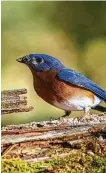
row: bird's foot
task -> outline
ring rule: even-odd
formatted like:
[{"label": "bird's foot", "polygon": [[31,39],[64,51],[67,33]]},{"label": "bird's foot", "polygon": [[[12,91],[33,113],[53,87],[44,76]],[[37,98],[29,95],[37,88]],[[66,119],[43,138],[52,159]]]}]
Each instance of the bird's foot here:
[{"label": "bird's foot", "polygon": [[50,122],[57,120],[59,121],[63,119],[67,119],[66,118],[65,116],[63,116],[56,118],[50,117]]},{"label": "bird's foot", "polygon": [[61,125],[65,125],[67,123],[68,119],[66,117],[62,116],[58,118],[52,118],[51,116],[50,121],[51,124],[55,122],[53,121],[58,121],[59,123],[59,127]]},{"label": "bird's foot", "polygon": [[50,117],[50,121],[52,124],[52,121],[58,120],[58,118]]},{"label": "bird's foot", "polygon": [[87,121],[90,117],[90,113],[88,112],[86,113],[84,113],[81,117],[77,117],[78,121]]},{"label": "bird's foot", "polygon": [[58,118],[58,119],[60,123],[60,125],[64,125],[68,122],[68,118],[66,116],[62,116]]},{"label": "bird's foot", "polygon": [[65,111],[65,114],[60,117],[56,118],[52,118],[51,116],[50,121],[51,122],[55,120],[62,121],[65,119],[68,119],[66,117],[70,115],[71,111]]}]

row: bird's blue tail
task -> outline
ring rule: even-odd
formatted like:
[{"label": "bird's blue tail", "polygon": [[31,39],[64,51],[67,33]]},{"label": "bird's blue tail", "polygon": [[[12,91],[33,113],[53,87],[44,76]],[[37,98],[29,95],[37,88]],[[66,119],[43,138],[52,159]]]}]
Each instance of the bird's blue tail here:
[{"label": "bird's blue tail", "polygon": [[105,93],[105,100],[104,100],[106,103],[106,90]]}]

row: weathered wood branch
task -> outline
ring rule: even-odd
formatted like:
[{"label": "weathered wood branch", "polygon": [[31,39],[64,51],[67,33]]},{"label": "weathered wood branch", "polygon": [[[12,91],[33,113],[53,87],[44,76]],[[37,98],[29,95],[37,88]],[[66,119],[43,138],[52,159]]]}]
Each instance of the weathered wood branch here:
[{"label": "weathered wood branch", "polygon": [[[102,152],[106,152],[106,116],[105,114],[100,116],[94,115],[90,116],[90,118],[86,121],[80,121],[76,118],[64,119],[59,121],[59,120],[52,121],[34,122],[27,124],[15,125],[11,125],[2,128],[2,154],[6,156],[8,158],[15,157],[19,157],[26,160],[30,161],[34,160],[41,160],[49,158],[48,153],[54,150],[54,147],[56,150],[61,149],[60,156],[62,153],[66,154],[66,153],[62,152],[63,148],[68,149],[70,152],[69,148],[76,148],[76,147],[80,148],[82,144],[86,144],[86,146],[88,146],[94,143],[98,144],[99,146],[99,150],[102,150]],[[52,155],[56,155],[56,153]]]},{"label": "weathered wood branch", "polygon": [[3,96],[13,96],[13,95],[17,96],[21,94],[26,94],[27,93],[27,89],[23,88],[22,89],[18,89],[8,90],[3,90],[2,93]]},{"label": "weathered wood branch", "polygon": [[1,96],[1,113],[3,114],[7,114],[17,112],[27,112],[32,110],[33,108],[32,106],[28,107],[27,104],[27,97],[22,95],[27,93],[27,90],[25,89],[15,89],[13,90],[6,90],[2,91]]}]

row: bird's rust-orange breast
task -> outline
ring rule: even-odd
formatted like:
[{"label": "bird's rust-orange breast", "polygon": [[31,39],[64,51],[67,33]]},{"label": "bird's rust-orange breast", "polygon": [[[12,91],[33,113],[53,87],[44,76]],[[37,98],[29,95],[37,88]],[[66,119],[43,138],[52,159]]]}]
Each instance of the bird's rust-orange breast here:
[{"label": "bird's rust-orange breast", "polygon": [[56,76],[56,72],[54,71],[44,71],[42,72],[38,72],[33,74],[34,82],[34,87],[38,95],[47,102],[51,104],[53,104],[55,101],[61,103],[67,100],[72,98],[73,97],[88,97],[92,99],[93,102],[94,100],[94,94],[88,90],[85,89],[74,85],[63,82],[58,80]]}]

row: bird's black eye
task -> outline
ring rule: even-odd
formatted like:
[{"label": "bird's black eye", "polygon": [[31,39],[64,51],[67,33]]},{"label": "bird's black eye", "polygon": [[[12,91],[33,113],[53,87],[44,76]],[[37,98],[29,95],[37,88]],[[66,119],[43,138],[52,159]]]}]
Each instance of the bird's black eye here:
[{"label": "bird's black eye", "polygon": [[23,60],[26,62],[27,62],[28,58],[26,57],[25,56]]},{"label": "bird's black eye", "polygon": [[42,63],[43,61],[44,60],[40,57],[37,57],[36,60],[37,63]]}]

